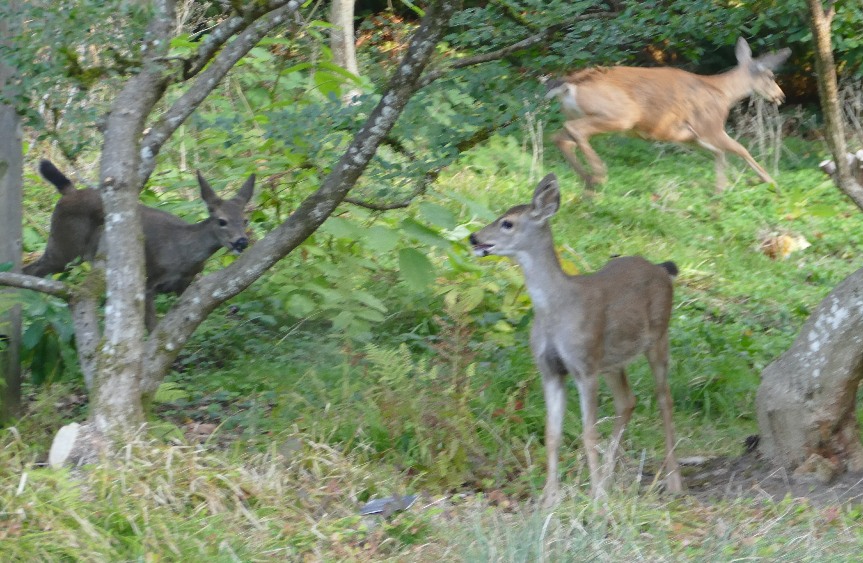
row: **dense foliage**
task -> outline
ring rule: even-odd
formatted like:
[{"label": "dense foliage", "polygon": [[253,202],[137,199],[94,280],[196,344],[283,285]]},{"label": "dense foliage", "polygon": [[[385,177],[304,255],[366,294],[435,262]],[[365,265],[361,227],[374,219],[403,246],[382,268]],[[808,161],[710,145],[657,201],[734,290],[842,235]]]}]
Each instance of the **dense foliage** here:
[{"label": "dense foliage", "polygon": [[[396,555],[453,534],[426,514],[393,519],[376,531],[364,528],[352,510],[368,498],[406,490],[438,494],[474,490],[515,502],[534,496],[543,476],[543,404],[526,342],[531,307],[519,271],[503,260],[476,261],[463,239],[512,204],[523,203],[544,171],[561,177],[566,203],[554,226],[563,262],[572,273],[594,270],[613,254],[637,253],[681,265],[672,332],[672,387],[683,454],[736,454],[754,429],[753,398],[760,369],[786,347],[813,305],[852,269],[863,242],[851,218],[856,214],[815,166],[825,153],[819,141],[780,138],[783,131],[817,132],[817,117],[793,111],[773,116],[772,130],[746,112],[732,125],[757,158],[778,167],[779,188],[747,184],[747,171],[723,197],[712,194],[711,161],[700,153],[615,137],[596,142],[610,169],[610,182],[593,201],[582,197],[576,177],[543,141],[559,122],[558,109],[543,100],[540,76],[592,63],[674,64],[705,73],[733,65],[733,42],[743,33],[757,53],[788,45],[794,49],[793,71],[806,74],[810,48],[802,1],[592,1],[466,2],[440,52],[440,64],[490,52],[551,29],[548,39],[498,61],[449,71],[415,97],[356,190],[353,198],[296,252],[202,325],[156,398],[154,427],[161,442],[185,444],[201,439],[227,457],[181,453],[136,452],[135,463],[97,473],[92,490],[80,491],[66,473],[42,472],[29,484],[0,491],[8,514],[47,505],[39,519],[8,519],[0,538],[24,538],[15,553],[61,557],[89,547],[106,558],[167,557],[262,553],[317,556],[323,544],[338,557]],[[416,20],[413,9],[365,14],[359,24],[361,78],[349,76],[331,63],[322,14],[310,6],[302,33],[268,38],[241,62],[166,148],[142,200],[194,221],[205,213],[194,195],[194,168],[235,187],[251,171],[261,177],[251,229],[258,238],[283,220],[319,183],[375,101]],[[85,181],[93,179],[101,118],[113,92],[141,55],[133,41],[148,15],[134,2],[28,2],[21,27],[32,39],[3,51],[20,71],[15,100],[28,120],[28,161],[48,156]],[[636,554],[644,526],[663,536],[646,553],[717,557],[817,553],[784,546],[754,522],[771,517],[794,533],[822,522],[818,512],[740,507],[711,514],[650,501],[643,522],[632,505],[618,506],[622,518],[578,536],[575,516],[552,528],[557,537],[592,550],[607,544],[606,533],[628,538],[615,553]],[[53,384],[31,391],[31,413],[18,424],[25,439],[3,438],[9,484],[43,460],[51,427],[85,416],[72,346],[68,314],[55,300],[27,295],[24,347],[33,385]],[[633,466],[643,451],[649,474],[661,454],[659,423],[646,364],[637,363],[631,374],[640,401],[626,446]],[[861,71],[863,12],[856,2],[839,3],[835,49],[848,77]],[[54,192],[33,173],[27,173],[25,248],[38,253],[44,244]],[[195,49],[199,35],[224,14],[214,2],[189,2],[176,54]],[[477,511],[475,536],[461,539],[481,561],[497,546],[520,552],[506,541],[507,526]],[[688,519],[714,525],[741,514],[726,537],[754,537],[752,544],[721,543],[692,548]],[[577,409],[565,421],[564,482],[583,482]],[[781,261],[759,252],[763,240],[777,234],[803,235],[814,246]],[[825,534],[853,545],[859,514],[848,511]],[[177,546],[139,529],[170,526],[187,519]],[[337,100],[344,84],[359,84],[365,93],[354,106]],[[544,534],[544,524],[530,519],[515,525],[524,536]],[[175,477],[172,455],[204,477]],[[211,536],[196,536],[201,506],[207,506]],[[123,472],[138,464],[152,472],[124,482]],[[220,254],[209,265],[216,269],[233,259]],[[230,469],[227,455],[246,457]],[[228,538],[208,548],[212,535]],[[306,517],[321,522],[310,532]]]}]

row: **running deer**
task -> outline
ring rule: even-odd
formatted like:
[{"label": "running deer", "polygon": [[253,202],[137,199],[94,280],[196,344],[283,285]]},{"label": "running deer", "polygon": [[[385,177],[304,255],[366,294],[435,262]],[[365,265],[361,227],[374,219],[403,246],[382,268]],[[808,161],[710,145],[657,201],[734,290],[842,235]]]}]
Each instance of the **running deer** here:
[{"label": "running deer", "polygon": [[[207,205],[209,217],[202,222],[191,224],[167,212],[141,205],[140,209],[145,245],[146,274],[145,321],[148,330],[152,331],[156,326],[155,295],[161,293],[182,293],[202,270],[207,259],[222,247],[240,254],[247,246],[245,207],[253,195],[255,176],[251,174],[234,198],[226,200],[220,199],[199,171],[197,175],[201,197]],[[61,195],[52,214],[51,228],[45,252],[41,258],[23,269],[23,273],[40,277],[61,272],[75,259],[92,260],[97,253],[104,222],[104,213],[100,196],[96,190],[89,188],[77,190],[69,179],[49,161],[43,159],[39,166],[40,174],[57,188]]]},{"label": "running deer", "polygon": [[[750,47],[744,38],[739,38],[736,47],[738,66],[722,74],[706,76],[694,74],[676,68],[598,67],[577,71],[564,78],[548,81],[546,98],[558,98],[566,118],[562,131],[555,135],[554,140],[568,162],[583,179],[589,190],[606,179],[607,169],[588,141],[595,134],[613,132],[631,132],[643,138],[674,143],[694,143],[715,154],[716,192],[722,192],[727,184],[725,172],[727,151],[742,157],[764,182],[775,184],[774,180],[753,158],[745,148],[726,133],[724,128],[731,106],[754,93],[771,102],[779,104],[784,101],[784,94],[775,81],[773,71],[789,57],[790,49],[785,49],[753,59]],[[583,167],[575,150],[583,152],[589,168]]]},{"label": "running deer", "polygon": [[616,414],[607,460],[612,469],[622,435],[635,407],[636,399],[628,383],[625,366],[641,353],[646,354],[656,382],[656,392],[665,430],[667,490],[681,492],[683,484],[674,452],[675,441],[672,417],[672,404],[667,377],[669,356],[668,328],[672,307],[672,281],[678,272],[672,261],[657,265],[637,256],[615,258],[594,274],[570,276],[563,271],[556,255],[549,219],[560,209],[560,193],[556,177],[550,173],[537,185],[531,204],[514,206],[491,224],[469,236],[476,256],[507,255],[521,267],[534,309],[530,343],[535,362],[541,373],[546,409],[545,443],[547,454],[547,479],[543,494],[543,505],[547,508],[555,505],[558,495],[558,453],[566,404],[566,375],[572,376],[579,390],[583,430],[583,441],[590,471],[592,494],[596,497],[604,494],[609,471],[601,472],[598,447],[597,412],[598,376],[602,373],[612,392]]}]

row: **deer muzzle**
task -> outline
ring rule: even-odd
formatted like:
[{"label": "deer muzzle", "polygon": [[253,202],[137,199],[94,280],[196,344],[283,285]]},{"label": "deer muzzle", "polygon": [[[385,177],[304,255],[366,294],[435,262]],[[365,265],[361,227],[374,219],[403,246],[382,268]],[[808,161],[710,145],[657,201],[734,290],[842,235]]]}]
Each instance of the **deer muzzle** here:
[{"label": "deer muzzle", "polygon": [[249,240],[245,237],[241,237],[231,243],[231,250],[238,254],[245,250],[248,246]]},{"label": "deer muzzle", "polygon": [[490,252],[494,245],[481,243],[476,236],[476,233],[472,233],[469,237],[469,241],[473,248],[474,254],[481,257],[488,256]]}]

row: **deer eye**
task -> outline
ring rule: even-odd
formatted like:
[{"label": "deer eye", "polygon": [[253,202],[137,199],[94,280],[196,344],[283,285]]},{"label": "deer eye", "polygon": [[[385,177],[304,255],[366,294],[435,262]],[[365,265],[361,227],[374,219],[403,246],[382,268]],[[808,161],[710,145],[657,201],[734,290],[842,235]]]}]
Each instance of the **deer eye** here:
[{"label": "deer eye", "polygon": [[508,220],[505,220],[501,222],[501,229],[506,231],[511,230],[514,226],[512,222]]},{"label": "deer eye", "polygon": [[219,218],[218,221],[219,226],[224,227],[225,227],[228,225],[228,221],[223,218]]}]

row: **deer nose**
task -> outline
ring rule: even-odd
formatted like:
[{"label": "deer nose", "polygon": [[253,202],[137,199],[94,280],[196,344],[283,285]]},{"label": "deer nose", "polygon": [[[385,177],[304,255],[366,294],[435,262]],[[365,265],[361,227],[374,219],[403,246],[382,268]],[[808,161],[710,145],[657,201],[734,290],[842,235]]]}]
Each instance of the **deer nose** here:
[{"label": "deer nose", "polygon": [[241,237],[232,243],[232,247],[234,251],[240,252],[248,247],[248,239],[245,237]]},{"label": "deer nose", "polygon": [[478,245],[475,233],[471,233],[469,237],[469,242],[473,245]]}]

